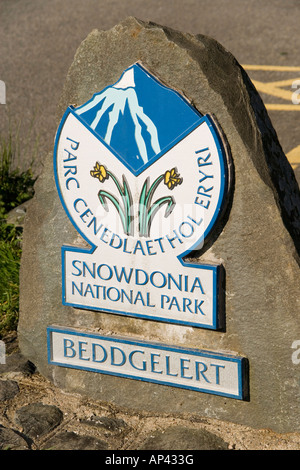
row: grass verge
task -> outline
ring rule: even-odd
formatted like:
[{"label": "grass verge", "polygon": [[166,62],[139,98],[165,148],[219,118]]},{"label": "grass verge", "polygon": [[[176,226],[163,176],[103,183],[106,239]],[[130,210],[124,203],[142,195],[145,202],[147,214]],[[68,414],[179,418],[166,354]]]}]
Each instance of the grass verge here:
[{"label": "grass verge", "polygon": [[7,223],[7,215],[13,209],[28,200],[33,196],[33,186],[35,181],[31,169],[24,171],[17,169],[12,169],[12,165],[14,154],[14,150],[11,137],[6,141],[0,138],[0,338],[7,333],[17,329],[19,310],[19,273],[21,253],[22,228]]}]

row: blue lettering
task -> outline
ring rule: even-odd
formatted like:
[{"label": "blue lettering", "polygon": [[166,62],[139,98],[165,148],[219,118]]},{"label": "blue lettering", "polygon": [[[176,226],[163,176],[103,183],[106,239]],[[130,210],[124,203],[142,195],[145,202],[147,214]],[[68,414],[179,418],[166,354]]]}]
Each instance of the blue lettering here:
[{"label": "blue lettering", "polygon": [[138,240],[136,243],[133,253],[134,254],[136,254],[137,250],[140,250],[145,257],[145,253],[141,243],[142,242]]},{"label": "blue lettering", "polygon": [[[97,273],[98,277],[102,279],[103,280],[110,280],[113,276],[113,272],[110,266],[106,264],[102,264],[98,266]],[[101,269],[106,267],[108,269],[108,273],[107,277],[103,277],[103,272],[102,274],[103,269]]]},{"label": "blue lettering", "polygon": [[145,303],[141,292],[139,290],[136,296],[134,301],[134,305],[139,301],[141,301],[144,306],[145,306]]},{"label": "blue lettering", "polygon": [[130,254],[132,253],[131,251],[127,251],[126,247],[127,249],[127,243],[128,239],[126,238],[124,241],[123,252]]},{"label": "blue lettering", "polygon": [[82,203],[86,206],[84,207],[87,207],[87,205],[85,201],[81,198],[79,198],[75,200],[73,205],[77,213],[78,212],[79,214],[80,210],[77,209],[77,206],[79,202],[84,202]]},{"label": "blue lettering", "polygon": [[[120,292],[117,288],[113,287],[109,287],[111,288],[107,289],[106,294],[109,299],[109,300],[114,301],[114,302],[119,301],[120,297]],[[113,292],[117,293],[115,299],[111,293]]]},{"label": "blue lettering", "polygon": [[161,308],[164,309],[165,307],[165,303],[167,303],[171,300],[170,299],[169,297],[165,295],[161,295]]},{"label": "blue lettering", "polygon": [[[111,365],[118,366],[122,366],[125,364],[126,360],[126,356],[124,352],[120,349],[116,347],[111,347]],[[117,363],[116,360],[115,355],[115,351],[119,351],[121,354],[121,362]]]},{"label": "blue lettering", "polygon": [[220,365],[216,364],[211,364],[211,366],[216,367],[216,384],[219,385],[220,383],[220,374],[219,369],[221,368],[225,369],[225,366]]},{"label": "blue lettering", "polygon": [[[196,361],[195,363],[196,369],[196,380],[200,381],[200,375],[202,376],[204,380],[208,383],[210,383],[210,382],[205,375],[205,373],[207,370],[207,365],[205,363]],[[201,365],[202,366],[202,370],[199,370],[199,366]]]},{"label": "blue lettering", "polygon": [[85,224],[87,222],[83,219],[86,217],[89,218],[90,214],[93,215],[93,214],[89,208],[85,210],[80,216],[80,217]]},{"label": "blue lettering", "polygon": [[63,150],[68,154],[66,155],[68,155],[66,159],[63,160],[63,162],[67,162],[75,160],[77,160],[77,156],[74,155],[66,149]]},{"label": "blue lettering", "polygon": [[[73,150],[77,150],[79,146],[79,142],[76,141],[68,137],[67,136],[67,140],[68,140],[74,143],[72,144],[71,143],[71,147]],[[75,148],[73,145],[73,144],[75,144]]]},{"label": "blue lettering", "polygon": [[[183,238],[188,238],[192,236],[194,232],[194,228],[193,225],[188,222],[185,221],[181,223],[178,229]],[[183,230],[183,226],[187,226],[191,229],[187,232],[184,232]]]},{"label": "blue lettering", "polygon": [[189,368],[189,366],[187,366],[183,363],[187,362],[191,362],[190,361],[189,359],[181,358],[180,359],[180,363],[181,377],[183,378],[190,379],[194,378],[191,376],[185,376],[184,373],[185,375],[185,370],[188,370]]},{"label": "blue lettering", "polygon": [[134,350],[136,351],[132,351],[129,355],[129,362],[132,367],[138,370],[145,371],[147,366],[146,361],[142,361],[142,366],[141,368],[136,366],[133,362],[133,356],[138,353],[144,355],[144,351],[138,350]]},{"label": "blue lettering", "polygon": [[79,344],[79,359],[84,360],[85,360],[89,361],[90,359],[91,358],[83,357],[83,353],[87,352],[86,351],[86,349],[84,349],[83,345],[87,345],[88,343],[83,341],[79,341],[78,346]]},{"label": "blue lettering", "polygon": [[78,272],[78,274],[74,274],[76,273],[72,272],[73,277],[74,276],[78,276],[82,275],[82,271],[74,264],[77,263],[81,263],[81,261],[79,260],[74,260],[72,261],[72,265]]},{"label": "blue lettering", "polygon": [[166,356],[166,375],[173,376],[175,377],[179,375],[176,373],[171,373],[170,370],[170,356]]},{"label": "blue lettering", "polygon": [[92,288],[93,287],[89,284],[88,283],[85,291],[84,296],[85,298],[87,294],[89,294],[93,297],[91,298],[94,298],[94,294]]},{"label": "blue lettering", "polygon": [[170,238],[167,234],[166,237],[172,247],[172,248],[176,248],[175,247],[173,243],[173,241],[177,239],[181,245],[183,243],[181,239],[179,237],[176,231],[177,230],[173,230],[175,236],[172,238]]},{"label": "blue lettering", "polygon": [[71,177],[67,179],[66,182],[66,186],[67,190],[70,190],[69,185],[71,181],[75,181],[77,189],[81,188],[80,187],[80,185],[76,178],[72,177]]},{"label": "blue lettering", "polygon": [[86,262],[82,262],[83,269],[82,273],[84,278],[85,276],[86,278],[86,270],[95,280],[96,274],[96,263],[93,263],[92,266],[92,271],[89,267]]},{"label": "blue lettering", "polygon": [[[118,249],[122,246],[123,242],[123,241],[119,236],[119,235],[113,233],[111,240],[109,244],[109,246],[114,247],[112,248]],[[119,239],[119,244],[117,246],[113,244],[116,237],[120,238]]]},{"label": "blue lettering", "polygon": [[191,292],[193,293],[196,288],[199,288],[202,294],[206,294],[205,293],[203,289],[202,285],[199,278],[197,276],[194,280],[190,293]]},{"label": "blue lettering", "polygon": [[107,244],[109,242],[104,240],[105,236],[107,236],[107,232],[111,232],[108,228],[104,228],[104,229],[100,238],[103,242]]},{"label": "blue lettering", "polygon": [[87,226],[89,228],[93,223],[94,229],[94,235],[97,235],[100,230],[103,226],[103,225],[101,222],[99,227],[96,226],[97,221],[96,217],[93,217],[91,221],[89,222]]},{"label": "blue lettering", "polygon": [[155,370],[155,365],[158,364],[159,364],[159,362],[154,360],[155,356],[158,357],[160,357],[160,354],[151,353],[151,372],[152,372],[160,374],[164,371]]},{"label": "blue lettering", "polygon": [[[148,275],[144,270],[140,269],[136,269],[135,272],[135,284],[138,285],[143,285],[147,284],[149,279]],[[140,282],[139,272],[144,274],[144,281],[142,282]]]},{"label": "blue lettering", "polygon": [[[92,358],[93,362],[101,363],[106,361],[107,357],[107,352],[105,348],[101,345],[96,343],[92,343]],[[96,347],[101,348],[103,352],[103,357],[100,361],[100,359],[97,359]]]},{"label": "blue lettering", "polygon": [[[167,282],[166,276],[161,272],[159,271],[155,271],[151,273],[150,277],[150,281],[153,286],[157,288],[162,288],[166,286]],[[156,274],[157,275],[161,276],[161,279],[160,284],[158,281],[154,282],[154,278]]]},{"label": "blue lettering", "polygon": [[78,293],[82,296],[83,294],[83,282],[80,283],[80,287],[77,286],[73,280],[72,283],[72,295],[75,295],[75,289],[76,289]]},{"label": "blue lettering", "polygon": [[130,268],[129,274],[126,273],[126,268],[124,267],[121,268],[120,275],[119,273],[116,266],[114,266],[114,269],[116,277],[118,281],[118,282],[122,282],[123,277],[127,284],[129,284],[132,276],[133,270],[133,268]]},{"label": "blue lettering", "polygon": [[151,252],[152,248],[153,250],[153,244],[152,246],[153,240],[147,240],[146,243],[147,250],[149,255],[155,255],[157,254],[156,250],[155,252]]},{"label": "blue lettering", "polygon": [[[73,358],[76,354],[76,352],[74,348],[74,342],[72,340],[64,338],[63,345],[64,343],[64,357]],[[67,350],[71,350],[71,354],[69,355],[68,356]]]},{"label": "blue lettering", "polygon": [[206,315],[205,314],[201,308],[200,309],[201,305],[205,302],[204,301],[200,301],[200,303],[196,298],[195,301],[195,312],[193,313],[197,313],[196,314],[200,312],[202,315]]}]

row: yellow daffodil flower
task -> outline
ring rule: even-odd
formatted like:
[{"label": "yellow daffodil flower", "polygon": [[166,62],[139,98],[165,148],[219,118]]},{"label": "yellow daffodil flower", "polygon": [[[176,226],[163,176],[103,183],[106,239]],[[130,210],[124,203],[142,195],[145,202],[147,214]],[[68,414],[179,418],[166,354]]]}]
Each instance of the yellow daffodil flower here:
[{"label": "yellow daffodil flower", "polygon": [[94,167],[94,169],[90,171],[90,175],[95,178],[99,179],[100,182],[104,182],[107,178],[108,180],[108,173],[103,165],[100,165],[99,162],[97,162]]},{"label": "yellow daffodil flower", "polygon": [[177,172],[176,168],[172,168],[174,169],[168,170],[166,171],[164,175],[164,184],[171,190],[176,186],[181,184],[183,180]]}]

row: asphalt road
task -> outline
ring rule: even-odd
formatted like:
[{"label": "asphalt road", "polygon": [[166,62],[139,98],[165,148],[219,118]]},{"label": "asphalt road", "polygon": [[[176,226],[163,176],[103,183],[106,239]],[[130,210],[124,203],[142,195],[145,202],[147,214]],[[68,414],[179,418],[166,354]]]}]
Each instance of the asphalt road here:
[{"label": "asphalt road", "polygon": [[18,145],[19,165],[27,167],[32,157],[36,155],[36,172],[46,152],[52,150],[56,127],[56,108],[69,67],[79,44],[94,28],[108,30],[128,16],[135,16],[140,19],[153,21],[185,32],[205,34],[215,38],[234,55],[245,68],[261,93],[284,150],[292,164],[300,183],[300,102],[300,69],[299,46],[300,0],[294,0],[103,0],[0,0],[0,79],[6,84],[6,104],[0,104],[0,136],[7,138],[10,130]]}]

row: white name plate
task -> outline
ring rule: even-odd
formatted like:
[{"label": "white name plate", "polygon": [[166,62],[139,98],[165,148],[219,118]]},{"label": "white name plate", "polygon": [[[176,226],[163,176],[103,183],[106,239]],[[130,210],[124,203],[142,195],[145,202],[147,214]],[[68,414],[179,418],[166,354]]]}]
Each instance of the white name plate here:
[{"label": "white name plate", "polygon": [[247,361],[243,357],[204,350],[188,349],[157,343],[152,343],[116,337],[104,336],[64,329],[59,327],[49,327],[47,331],[48,337],[48,363],[55,365],[79,369],[176,387],[244,400],[247,394],[246,367]]}]

